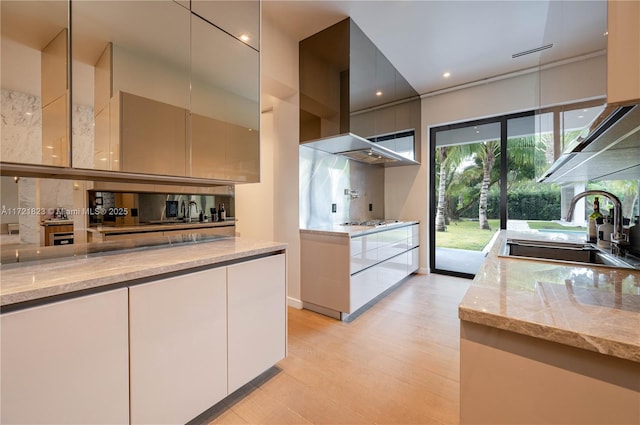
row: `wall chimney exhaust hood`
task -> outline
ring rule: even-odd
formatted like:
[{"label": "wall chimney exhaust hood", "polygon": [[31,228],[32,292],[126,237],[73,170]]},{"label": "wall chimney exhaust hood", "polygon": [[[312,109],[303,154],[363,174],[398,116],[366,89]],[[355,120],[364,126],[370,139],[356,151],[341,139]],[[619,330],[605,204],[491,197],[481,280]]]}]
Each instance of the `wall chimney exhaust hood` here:
[{"label": "wall chimney exhaust hood", "polygon": [[300,42],[299,48],[300,86],[300,143],[305,146],[331,153],[345,156],[353,160],[376,165],[391,166],[419,164],[420,118],[421,101],[418,94],[351,19],[348,18]]},{"label": "wall chimney exhaust hood", "polygon": [[553,164],[547,172],[539,181],[561,183],[592,180],[640,180],[640,104],[622,106],[607,106],[582,136],[573,141]]}]

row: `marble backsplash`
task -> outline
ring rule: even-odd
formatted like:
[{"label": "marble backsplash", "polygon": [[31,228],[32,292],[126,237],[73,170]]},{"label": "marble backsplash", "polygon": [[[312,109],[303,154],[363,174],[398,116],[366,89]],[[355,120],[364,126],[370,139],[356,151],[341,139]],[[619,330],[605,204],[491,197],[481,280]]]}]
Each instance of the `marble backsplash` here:
[{"label": "marble backsplash", "polygon": [[32,95],[2,88],[1,93],[1,121],[0,160],[7,162],[13,162],[37,164],[42,163],[42,115],[40,98]]},{"label": "marble backsplash", "polygon": [[[305,228],[342,223],[353,220],[367,220],[379,218],[385,218],[384,207],[384,168],[377,166],[356,162],[345,157],[324,152],[301,145],[299,149],[300,178],[299,182],[300,197],[299,218],[301,227]],[[356,197],[345,193],[345,189],[357,191]],[[336,204],[336,211],[332,213],[332,204]],[[368,211],[371,204],[372,211]]]}]

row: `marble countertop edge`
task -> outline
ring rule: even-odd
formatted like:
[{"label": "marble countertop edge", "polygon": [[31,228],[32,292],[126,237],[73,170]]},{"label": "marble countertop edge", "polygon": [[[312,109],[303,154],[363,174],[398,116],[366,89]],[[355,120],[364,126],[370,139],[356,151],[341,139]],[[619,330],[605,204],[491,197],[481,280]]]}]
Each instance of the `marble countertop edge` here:
[{"label": "marble countertop edge", "polygon": [[503,316],[492,313],[479,311],[461,304],[458,310],[458,315],[460,320],[469,322],[540,339],[621,358],[640,363],[640,346],[608,338],[568,330],[529,320]]},{"label": "marble countertop edge", "polygon": [[[0,297],[0,307],[5,307],[14,304],[68,294],[75,292],[111,286],[146,278],[160,277],[165,274],[179,272],[228,262],[282,251],[288,248],[288,244],[272,242],[264,246],[257,247],[253,246],[239,251],[223,252],[227,250],[223,248],[218,252],[214,251],[199,258],[172,258],[152,267],[141,267],[140,269],[119,271],[117,267],[113,271],[107,270],[100,272],[98,276],[85,278],[56,284],[54,280],[48,283],[38,283],[37,287],[31,288],[18,287],[13,291],[5,286]],[[153,251],[153,255],[162,250],[172,250],[171,246]]]}]

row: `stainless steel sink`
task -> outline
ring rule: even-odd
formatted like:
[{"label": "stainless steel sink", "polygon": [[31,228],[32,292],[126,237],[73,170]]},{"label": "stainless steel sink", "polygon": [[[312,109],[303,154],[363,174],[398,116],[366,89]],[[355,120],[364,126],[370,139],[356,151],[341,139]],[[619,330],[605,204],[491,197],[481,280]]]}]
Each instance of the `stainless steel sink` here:
[{"label": "stainless steel sink", "polygon": [[582,244],[525,240],[507,239],[503,241],[500,251],[499,256],[508,257],[524,258],[537,260],[552,261],[556,261],[566,263],[574,263],[624,268],[636,269],[637,265],[632,261],[617,257],[603,250],[597,248],[590,244]]}]

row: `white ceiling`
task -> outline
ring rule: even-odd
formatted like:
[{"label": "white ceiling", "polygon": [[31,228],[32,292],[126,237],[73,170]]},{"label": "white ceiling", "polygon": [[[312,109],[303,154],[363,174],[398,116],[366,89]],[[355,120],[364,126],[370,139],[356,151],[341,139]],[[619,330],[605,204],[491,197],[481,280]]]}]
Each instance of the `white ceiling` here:
[{"label": "white ceiling", "polygon": [[[429,1],[425,0],[405,1],[382,0],[376,1],[350,1],[262,0],[263,16],[292,37],[301,40],[350,16],[355,22],[418,92],[424,94],[591,53],[603,51],[606,47],[606,0],[575,1],[547,0],[525,1]],[[540,47],[551,43],[555,44],[551,49],[513,59],[512,54]],[[451,72],[451,77],[444,79],[443,72]]]}]

